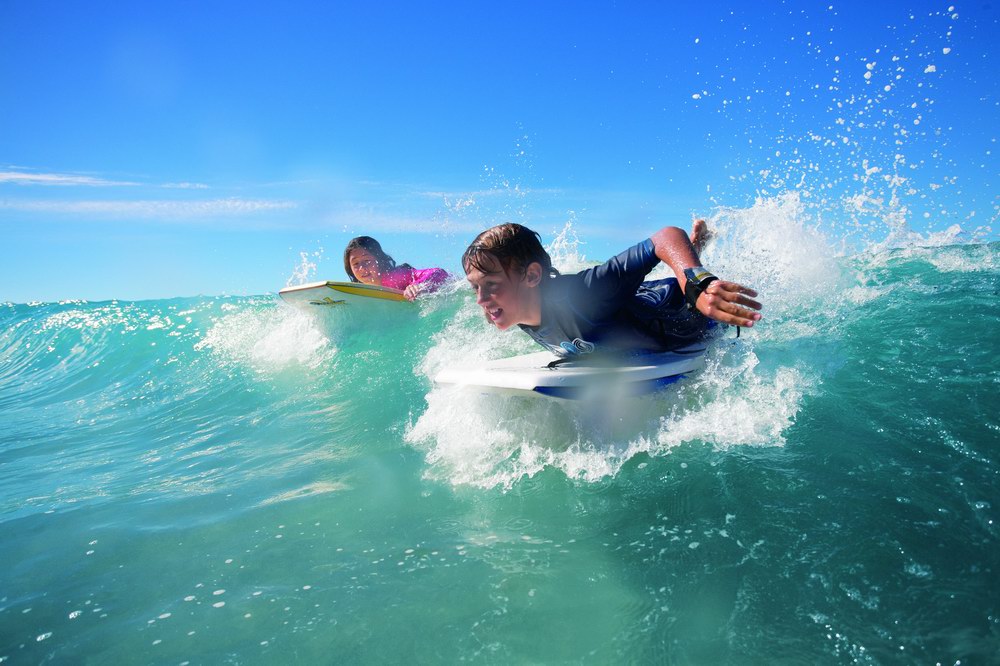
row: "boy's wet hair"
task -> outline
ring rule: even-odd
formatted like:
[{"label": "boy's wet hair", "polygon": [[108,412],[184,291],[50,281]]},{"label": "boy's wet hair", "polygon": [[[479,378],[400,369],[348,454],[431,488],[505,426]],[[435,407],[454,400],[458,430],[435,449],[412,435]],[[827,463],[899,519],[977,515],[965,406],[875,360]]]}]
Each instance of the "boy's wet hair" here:
[{"label": "boy's wet hair", "polygon": [[507,274],[514,270],[523,275],[529,264],[536,262],[540,264],[544,275],[554,277],[559,273],[552,265],[551,258],[542,246],[539,234],[517,223],[506,223],[489,228],[478,235],[464,252],[462,259],[463,268],[467,274],[474,269],[487,273],[497,273],[496,266],[497,262]]},{"label": "boy's wet hair", "polygon": [[[377,263],[379,273],[384,274],[398,267],[394,259],[384,251],[378,241],[371,237],[367,236],[361,236],[351,239],[348,243],[344,252],[344,263],[345,271],[352,282],[360,282],[355,276],[350,265],[350,255],[353,250],[362,249],[366,251],[374,257]],[[403,264],[400,268],[408,268],[409,264]]]}]

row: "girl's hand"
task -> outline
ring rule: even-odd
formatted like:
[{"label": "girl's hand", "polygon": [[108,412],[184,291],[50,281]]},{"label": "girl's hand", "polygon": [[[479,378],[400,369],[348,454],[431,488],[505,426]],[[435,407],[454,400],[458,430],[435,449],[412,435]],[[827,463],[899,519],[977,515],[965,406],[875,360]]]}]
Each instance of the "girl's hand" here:
[{"label": "girl's hand", "polygon": [[414,301],[417,297],[421,290],[419,284],[411,284],[404,289],[403,294],[406,299],[410,301]]}]

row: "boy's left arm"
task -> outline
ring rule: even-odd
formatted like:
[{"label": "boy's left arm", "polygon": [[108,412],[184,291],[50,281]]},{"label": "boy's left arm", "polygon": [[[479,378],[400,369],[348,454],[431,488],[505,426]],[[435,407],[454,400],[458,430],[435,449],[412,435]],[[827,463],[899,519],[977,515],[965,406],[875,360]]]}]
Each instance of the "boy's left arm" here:
[{"label": "boy's left arm", "polygon": [[[756,291],[740,284],[719,279],[714,279],[697,298],[696,307],[704,316],[726,324],[751,328],[761,317],[759,310],[763,306],[753,298],[757,296]],[[686,232],[678,227],[666,227],[651,236],[656,256],[670,267],[677,278],[682,291],[687,292],[687,278],[684,273],[685,269],[701,268],[700,260]]]}]

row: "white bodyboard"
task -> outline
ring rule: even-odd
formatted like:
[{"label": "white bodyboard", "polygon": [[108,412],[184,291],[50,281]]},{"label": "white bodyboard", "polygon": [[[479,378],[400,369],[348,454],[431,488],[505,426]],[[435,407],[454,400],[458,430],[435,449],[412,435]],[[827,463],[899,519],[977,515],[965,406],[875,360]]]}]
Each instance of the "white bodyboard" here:
[{"label": "white bodyboard", "polygon": [[560,362],[550,366],[560,358],[549,352],[541,352],[503,359],[472,367],[453,366],[445,368],[433,380],[440,385],[460,386],[480,392],[530,396],[543,396],[562,399],[575,400],[614,395],[636,396],[655,392],[703,366],[705,346],[702,342],[669,352],[640,354],[613,359],[588,359]]}]

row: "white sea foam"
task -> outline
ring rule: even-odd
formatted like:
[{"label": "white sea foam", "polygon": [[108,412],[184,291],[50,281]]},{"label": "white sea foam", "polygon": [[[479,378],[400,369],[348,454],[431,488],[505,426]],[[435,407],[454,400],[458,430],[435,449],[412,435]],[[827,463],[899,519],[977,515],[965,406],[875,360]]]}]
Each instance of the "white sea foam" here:
[{"label": "white sea foam", "polygon": [[791,425],[803,398],[815,385],[810,372],[795,365],[781,366],[771,372],[757,371],[759,360],[750,348],[735,350],[717,346],[705,371],[692,379],[681,391],[695,397],[697,404],[684,409],[676,409],[668,416],[663,418],[657,441],[661,448],[668,449],[690,441],[703,441],[721,449],[744,445],[763,446],[779,446],[784,444],[784,431]]},{"label": "white sea foam", "polygon": [[869,247],[869,251],[873,253],[885,252],[891,250],[903,248],[915,248],[919,247],[932,248],[941,247],[961,243],[967,236],[960,225],[954,224],[944,230],[935,232],[928,232],[924,234],[911,230],[904,225],[898,226],[882,241]]},{"label": "white sea foam", "polygon": [[716,274],[756,289],[765,306],[764,317],[795,316],[818,301],[826,300],[840,289],[845,279],[831,244],[817,228],[817,222],[809,217],[798,193],[790,192],[777,197],[758,199],[754,206],[745,209],[725,207],[719,208],[709,221],[715,237],[702,254],[703,264],[711,267]]},{"label": "white sea foam", "polygon": [[862,305],[874,301],[887,295],[890,290],[886,288],[882,288],[859,286],[855,286],[843,292],[842,296],[845,301],[858,305]]},{"label": "white sea foam", "polygon": [[290,307],[262,308],[246,305],[218,319],[195,346],[196,350],[210,349],[233,363],[246,364],[259,371],[277,371],[292,365],[299,365],[316,368],[330,361],[336,353],[336,349],[324,333],[317,320]]},{"label": "white sea foam", "polygon": [[523,335],[519,336],[501,332],[487,322],[480,308],[476,305],[470,294],[460,310],[441,332],[434,336],[435,344],[427,353],[417,368],[419,374],[432,378],[446,366],[458,363],[471,365],[489,360],[511,356],[533,350],[529,339],[525,340]]},{"label": "white sea foam", "polygon": [[947,273],[958,272],[966,273],[971,272],[995,272],[1000,270],[1000,253],[995,246],[984,245],[970,247],[966,246],[946,249],[928,254],[928,259],[939,271]]},{"label": "white sea foam", "polygon": [[866,269],[879,268],[902,258],[921,259],[930,263],[941,272],[994,272],[1000,265],[1000,260],[995,244],[982,244],[968,243],[970,239],[975,241],[984,230],[978,230],[970,234],[956,224],[942,231],[937,232],[917,233],[904,228],[893,234],[884,241],[873,245],[860,256]]}]

